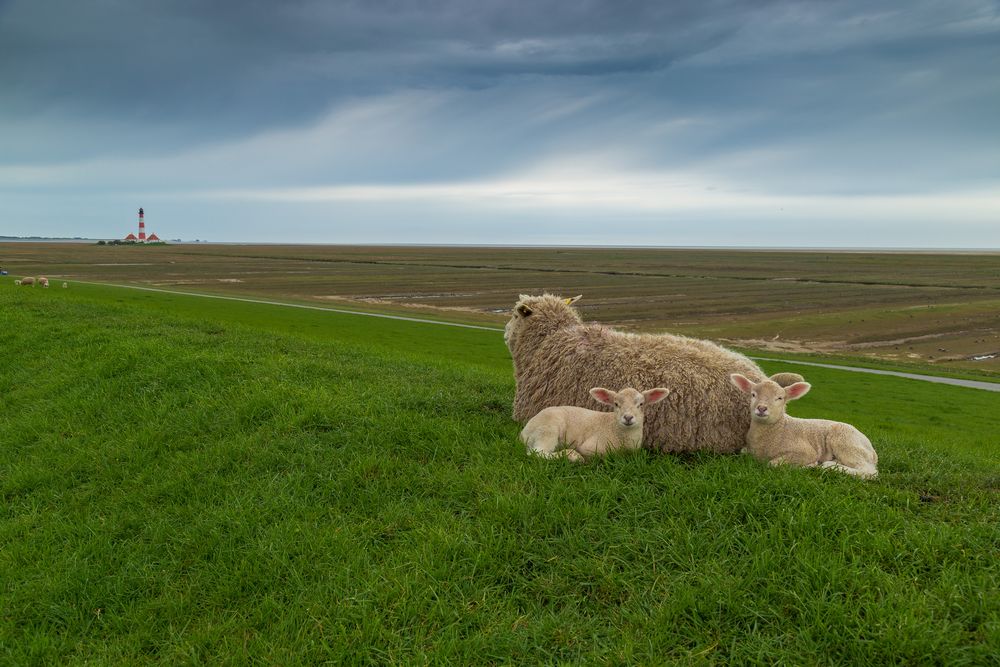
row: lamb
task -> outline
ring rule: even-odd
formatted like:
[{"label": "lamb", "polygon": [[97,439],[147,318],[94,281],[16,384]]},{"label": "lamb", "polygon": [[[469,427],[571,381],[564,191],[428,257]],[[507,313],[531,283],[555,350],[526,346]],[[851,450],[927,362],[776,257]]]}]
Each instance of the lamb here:
[{"label": "lamb", "polygon": [[[673,389],[665,406],[650,415],[644,435],[644,445],[665,452],[710,451],[736,454],[745,444],[747,425],[744,399],[729,381],[729,374],[737,372],[760,381],[766,377],[759,367],[746,357],[707,341],[667,334],[627,334],[596,323],[584,324],[572,305],[581,297],[566,300],[546,293],[540,296],[521,296],[506,327],[505,340],[513,358],[516,389],[512,418],[523,423],[547,407],[565,405],[585,407],[591,398],[589,389],[596,386],[654,387],[665,386]],[[773,378],[781,384],[790,384],[803,378],[795,374],[779,374]]]},{"label": "lamb", "polygon": [[751,396],[751,423],[747,437],[747,446],[745,452],[772,465],[786,464],[813,467],[831,468],[860,478],[871,479],[876,477],[878,457],[869,439],[855,427],[846,423],[817,419],[801,419],[786,415],[786,403],[804,396],[812,388],[809,383],[799,382],[783,387],[771,380],[755,383],[740,374],[733,374],[730,379],[736,387]]},{"label": "lamb", "polygon": [[[633,450],[641,447],[644,421],[644,406],[657,403],[670,393],[669,389],[661,387],[640,392],[632,387],[616,392],[598,387],[590,390],[590,395],[599,402],[613,406],[613,412],[601,412],[573,406],[562,406],[545,408],[530,420],[519,435],[529,451],[547,458],[564,457],[574,461],[581,461],[589,457],[603,455],[614,449]],[[560,451],[560,445],[567,447]]]}]

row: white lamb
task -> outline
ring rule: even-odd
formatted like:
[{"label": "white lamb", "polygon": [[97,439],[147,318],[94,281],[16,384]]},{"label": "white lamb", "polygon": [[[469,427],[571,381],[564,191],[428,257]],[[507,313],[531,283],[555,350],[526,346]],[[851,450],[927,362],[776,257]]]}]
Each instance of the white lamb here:
[{"label": "white lamb", "polygon": [[45,288],[49,288],[49,283],[48,278],[44,276],[40,276],[38,279],[38,283],[41,287]]},{"label": "white lamb", "polygon": [[527,422],[520,435],[529,452],[548,458],[564,457],[574,461],[581,461],[585,458],[604,454],[613,449],[633,450],[641,447],[643,435],[644,407],[658,402],[670,394],[670,389],[656,388],[641,392],[632,388],[625,388],[618,392],[598,387],[590,390],[591,396],[599,402],[613,406],[614,412],[601,412],[573,406],[557,406],[544,409]]},{"label": "white lamb", "polygon": [[751,421],[746,440],[748,446],[742,451],[773,465],[787,464],[808,467],[820,466],[867,479],[876,478],[878,457],[869,439],[855,427],[846,423],[817,419],[802,419],[785,415],[786,401],[799,399],[811,389],[810,383],[798,382],[784,388],[769,379],[756,383],[739,374],[732,374],[730,378],[735,386],[751,396]]}]

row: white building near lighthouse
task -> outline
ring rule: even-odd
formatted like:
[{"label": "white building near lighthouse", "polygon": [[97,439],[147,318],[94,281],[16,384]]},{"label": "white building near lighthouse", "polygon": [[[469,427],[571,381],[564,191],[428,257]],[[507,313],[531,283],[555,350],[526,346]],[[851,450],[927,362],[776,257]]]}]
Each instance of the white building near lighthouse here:
[{"label": "white building near lighthouse", "polygon": [[141,206],[138,212],[138,236],[130,232],[123,240],[125,241],[142,243],[153,242],[162,242],[160,238],[153,233],[148,237],[146,236],[144,216],[144,210]]}]

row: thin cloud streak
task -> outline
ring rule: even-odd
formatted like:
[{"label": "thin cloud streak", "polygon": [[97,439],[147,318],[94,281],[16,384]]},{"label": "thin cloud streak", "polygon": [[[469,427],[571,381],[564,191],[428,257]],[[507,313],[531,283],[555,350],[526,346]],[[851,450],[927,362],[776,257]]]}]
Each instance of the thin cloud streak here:
[{"label": "thin cloud streak", "polygon": [[189,193],[181,196],[227,201],[307,203],[340,202],[360,202],[378,205],[403,202],[453,203],[469,207],[480,206],[522,208],[539,210],[559,209],[566,213],[603,208],[620,213],[650,213],[667,214],[710,211],[726,215],[730,220],[759,219],[763,216],[795,218],[821,210],[826,218],[876,218],[885,221],[895,220],[924,221],[950,216],[969,222],[992,225],[1000,218],[1000,188],[981,191],[940,193],[924,195],[788,196],[753,193],[727,192],[691,183],[691,179],[673,174],[630,174],[626,179],[618,175],[560,180],[514,179],[488,182],[358,186],[210,191]]}]

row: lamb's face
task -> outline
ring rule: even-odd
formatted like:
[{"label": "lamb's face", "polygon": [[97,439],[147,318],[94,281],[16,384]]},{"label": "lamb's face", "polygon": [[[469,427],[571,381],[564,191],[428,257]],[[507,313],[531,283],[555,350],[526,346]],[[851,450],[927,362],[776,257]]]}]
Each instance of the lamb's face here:
[{"label": "lamb's face", "polygon": [[644,408],[663,399],[668,395],[670,390],[663,388],[658,388],[640,392],[633,388],[625,388],[618,392],[614,392],[599,387],[591,390],[591,395],[597,400],[613,407],[616,420],[621,427],[630,430],[635,429],[641,432],[644,422]]},{"label": "lamb's face", "polygon": [[744,376],[739,374],[732,374],[730,378],[733,384],[743,392],[750,395],[751,403],[751,417],[754,422],[764,424],[774,423],[783,418],[787,401],[794,400],[802,396],[809,391],[812,386],[805,382],[797,382],[784,388],[773,380],[765,380],[759,383],[754,383]]},{"label": "lamb's face", "polygon": [[642,394],[633,388],[626,388],[615,394],[613,404],[616,419],[621,426],[630,429],[642,429],[644,421],[643,404],[644,406],[644,398]]},{"label": "lamb's face", "polygon": [[751,415],[753,420],[762,423],[772,423],[780,419],[785,414],[786,390],[772,380],[766,380],[753,386],[751,390]]}]

